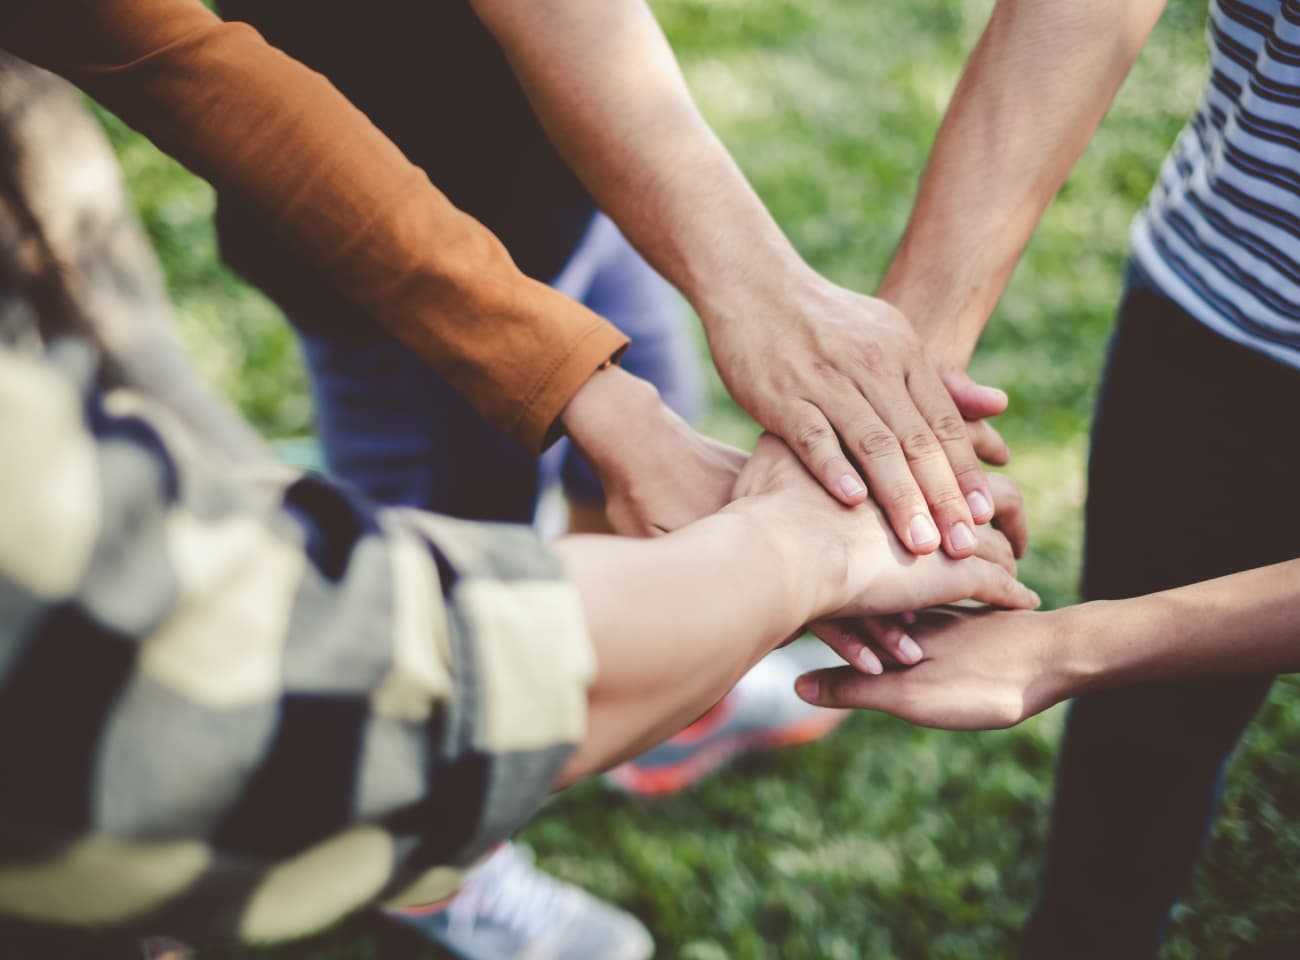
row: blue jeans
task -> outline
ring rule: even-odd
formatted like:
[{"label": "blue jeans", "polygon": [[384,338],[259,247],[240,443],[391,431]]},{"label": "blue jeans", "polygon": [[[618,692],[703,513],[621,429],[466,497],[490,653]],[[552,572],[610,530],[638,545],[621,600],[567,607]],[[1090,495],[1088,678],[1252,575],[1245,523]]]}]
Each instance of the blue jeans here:
[{"label": "blue jeans", "polygon": [[[465,400],[398,341],[361,316],[317,333],[318,323],[299,330],[314,395],[318,432],[328,470],[382,502],[414,506],[465,518],[527,523],[533,519],[540,486],[549,475],[559,474],[570,497],[588,503],[602,503],[601,487],[588,466],[566,441],[561,441],[539,462],[482,419]],[[622,367],[656,385],[666,404],[689,419],[697,410],[700,393],[698,363],[681,305],[671,287],[642,260],[608,219],[598,213],[553,286],[599,313],[628,334],[632,342],[621,361]]]},{"label": "blue jeans", "polygon": [[[1223,338],[1197,322],[1159,292],[1137,265],[1131,265],[1094,421],[1089,472],[1083,593],[1086,599],[1120,598],[1156,591],[1294,558],[1300,553],[1300,498],[1294,483],[1300,470],[1296,423],[1300,408],[1300,372]],[[1071,706],[1059,760],[1050,835],[1037,904],[1026,932],[1025,957],[1034,960],[1124,960],[1155,957],[1173,904],[1187,889],[1213,819],[1226,764],[1239,737],[1267,695],[1272,676],[1246,676],[1202,681],[1143,685],[1081,697]]]}]

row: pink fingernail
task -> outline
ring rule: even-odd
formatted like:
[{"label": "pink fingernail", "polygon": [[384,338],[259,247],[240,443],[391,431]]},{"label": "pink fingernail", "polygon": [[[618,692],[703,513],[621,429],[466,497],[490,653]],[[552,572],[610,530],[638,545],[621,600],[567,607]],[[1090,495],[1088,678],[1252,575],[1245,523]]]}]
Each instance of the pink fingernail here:
[{"label": "pink fingernail", "polygon": [[850,474],[846,474],[840,479],[839,486],[843,494],[847,497],[855,497],[865,492],[865,487],[858,478]]},{"label": "pink fingernail", "polygon": [[869,648],[865,648],[859,652],[857,659],[860,665],[869,673],[873,675],[880,675],[883,671],[883,666],[877,656]]},{"label": "pink fingernail", "polygon": [[914,664],[920,661],[923,657],[923,652],[919,646],[910,636],[904,635],[898,645],[900,655],[908,664]]},{"label": "pink fingernail", "polygon": [[914,546],[921,547],[933,543],[939,539],[939,533],[929,516],[924,514],[918,514],[911,521],[909,525],[909,535]]},{"label": "pink fingernail", "polygon": [[966,550],[974,547],[976,542],[971,528],[963,522],[959,522],[953,525],[950,532],[950,541],[954,550]]},{"label": "pink fingernail", "polygon": [[908,611],[899,615],[899,619],[906,625],[912,625],[916,623],[918,619],[916,612]]},{"label": "pink fingernail", "polygon": [[993,508],[987,497],[981,491],[973,491],[966,495],[966,500],[974,518],[978,521],[983,518],[990,517],[993,513]]}]

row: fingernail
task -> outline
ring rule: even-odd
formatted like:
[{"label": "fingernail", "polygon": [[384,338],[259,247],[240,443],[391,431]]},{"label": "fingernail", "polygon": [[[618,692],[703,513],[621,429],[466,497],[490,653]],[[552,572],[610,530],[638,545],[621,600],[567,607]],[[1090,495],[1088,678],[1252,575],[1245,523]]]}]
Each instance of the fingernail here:
[{"label": "fingernail", "polygon": [[916,613],[912,611],[907,611],[900,614],[899,618],[903,624],[910,625],[917,623],[918,617]]},{"label": "fingernail", "polygon": [[993,508],[987,497],[981,491],[973,491],[966,495],[966,500],[974,518],[978,521],[982,518],[991,516],[993,512]]},{"label": "fingernail", "polygon": [[939,539],[939,532],[928,515],[918,513],[909,524],[909,532],[913,545],[918,547],[930,544]]},{"label": "fingernail", "polygon": [[900,655],[907,663],[912,664],[919,662],[923,657],[923,653],[920,647],[910,636],[904,635],[898,645]]},{"label": "fingernail", "polygon": [[950,541],[954,549],[959,550],[963,550],[975,547],[975,539],[971,528],[963,522],[959,522],[953,525],[950,532]]},{"label": "fingernail", "polygon": [[811,676],[803,676],[796,681],[795,688],[797,694],[806,701],[812,703],[816,703],[819,698],[820,690],[820,682]]},{"label": "fingernail", "polygon": [[874,653],[869,648],[864,648],[859,653],[857,658],[860,665],[869,673],[873,675],[880,675],[883,671],[883,667],[881,663]]},{"label": "fingernail", "polygon": [[847,497],[855,497],[866,491],[861,481],[856,477],[850,474],[846,474],[840,479],[839,486],[843,494]]}]

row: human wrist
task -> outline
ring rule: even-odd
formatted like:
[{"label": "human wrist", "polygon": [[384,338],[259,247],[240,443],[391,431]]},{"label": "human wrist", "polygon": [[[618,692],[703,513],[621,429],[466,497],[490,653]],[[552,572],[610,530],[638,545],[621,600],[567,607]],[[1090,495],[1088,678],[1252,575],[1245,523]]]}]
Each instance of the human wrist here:
[{"label": "human wrist", "polygon": [[1089,692],[1102,686],[1114,667],[1107,649],[1120,624],[1116,617],[1115,601],[1102,600],[1068,606],[1041,615],[1049,622],[1041,652],[1054,702]]},{"label": "human wrist", "polygon": [[[933,260],[924,260],[913,269],[905,246],[900,248],[877,292],[878,296],[903,314],[927,351],[940,365],[964,371],[969,363],[983,325],[972,318],[972,308],[965,293],[972,285],[946,272],[940,273],[933,269]],[[961,298],[954,303],[954,294],[961,294]]]},{"label": "human wrist", "polygon": [[560,419],[566,433],[594,468],[614,468],[620,464],[627,449],[626,438],[656,429],[667,421],[670,413],[662,402],[654,385],[629,373],[616,365],[610,365],[594,372],[563,409]]},{"label": "human wrist", "polygon": [[[806,263],[782,235],[777,238],[751,247],[739,263],[733,262],[725,268],[699,276],[684,293],[698,314],[710,340],[733,328],[745,329],[759,318],[779,313],[788,317],[791,311],[789,305],[807,302],[811,311],[832,285]],[[796,307],[795,312],[808,312]]]},{"label": "human wrist", "polygon": [[716,516],[736,518],[744,525],[746,551],[763,558],[762,569],[772,571],[781,620],[793,630],[834,610],[839,604],[830,595],[834,586],[845,582],[847,566],[847,550],[819,542],[808,525],[800,521],[800,512],[791,509],[787,498],[775,493],[764,493],[736,499]]}]

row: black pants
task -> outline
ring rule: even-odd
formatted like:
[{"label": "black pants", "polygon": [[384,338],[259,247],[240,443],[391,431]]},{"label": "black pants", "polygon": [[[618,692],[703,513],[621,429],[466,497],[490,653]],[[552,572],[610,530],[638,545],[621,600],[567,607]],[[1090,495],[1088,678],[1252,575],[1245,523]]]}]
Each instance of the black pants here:
[{"label": "black pants", "polygon": [[[1094,425],[1089,473],[1083,593],[1087,599],[1127,598],[1294,558],[1300,553],[1300,372],[1231,342],[1203,326],[1162,295],[1136,267],[1132,267],[1112,342]],[[1267,694],[1272,676],[1242,676],[1128,688],[1080,698],[1071,707],[1059,761],[1054,808],[1039,900],[1027,930],[1025,956],[1037,960],[1120,960],[1155,957],[1174,901],[1186,890],[1213,817],[1224,768],[1235,743]]]}]

